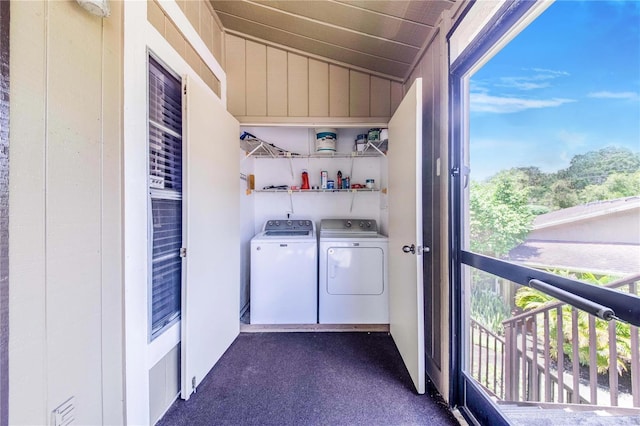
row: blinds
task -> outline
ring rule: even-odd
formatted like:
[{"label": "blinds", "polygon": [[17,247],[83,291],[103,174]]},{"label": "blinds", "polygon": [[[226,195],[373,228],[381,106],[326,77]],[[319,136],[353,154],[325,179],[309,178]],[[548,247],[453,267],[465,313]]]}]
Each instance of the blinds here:
[{"label": "blinds", "polygon": [[167,72],[154,60],[150,57],[149,70],[149,160],[150,185],[152,188],[182,191],[182,102],[180,81]]},{"label": "blinds", "polygon": [[157,337],[166,328],[180,318],[182,263],[179,250],[182,246],[182,107],[181,82],[167,71],[153,58],[149,56],[149,85],[148,89],[149,105],[148,113],[149,173],[149,183],[151,202],[152,235],[150,237],[152,243],[150,307],[151,317],[151,339]]},{"label": "blinds", "polygon": [[182,215],[181,200],[164,200],[152,198],[153,235],[152,274],[152,333],[153,337],[166,326],[170,324],[180,316],[181,270],[182,259],[179,255],[182,242]]}]

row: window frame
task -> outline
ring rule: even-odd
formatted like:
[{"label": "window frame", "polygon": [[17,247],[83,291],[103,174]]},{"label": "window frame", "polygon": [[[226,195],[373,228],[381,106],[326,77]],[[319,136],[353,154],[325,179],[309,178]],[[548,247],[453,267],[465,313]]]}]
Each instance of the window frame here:
[{"label": "window frame", "polygon": [[[535,279],[584,299],[612,308],[618,318],[635,325],[640,325],[640,305],[638,297],[611,289],[584,283],[567,277],[563,277],[476,253],[464,248],[465,238],[468,231],[465,227],[465,210],[468,204],[465,196],[470,168],[464,158],[468,148],[469,100],[469,79],[474,70],[483,65],[493,53],[509,42],[508,33],[526,22],[532,11],[542,1],[515,0],[504,4],[490,20],[468,47],[449,65],[449,109],[450,117],[449,140],[449,156],[451,160],[449,203],[451,215],[449,234],[450,238],[450,333],[451,337],[450,366],[451,385],[450,390],[450,401],[453,406],[459,406],[462,414],[469,419],[474,419],[482,424],[509,425],[508,421],[497,406],[464,370],[464,364],[467,333],[464,326],[466,316],[464,286],[464,268],[469,267],[495,275],[521,285],[528,285],[531,280]],[[448,44],[458,25],[454,25],[447,35]],[[473,5],[473,1],[460,17],[459,23]]]},{"label": "window frame", "polygon": [[[183,130],[180,133],[182,162],[181,167],[181,187],[179,191],[152,188],[150,181],[151,171],[149,158],[150,150],[150,130],[151,126],[150,109],[151,101],[149,85],[151,59],[167,74],[175,80],[181,94],[183,82],[182,77],[151,51],[147,49],[146,74],[146,142],[147,160],[146,165],[147,187],[147,243],[148,247],[147,270],[147,339],[150,344],[181,320],[181,308],[166,322],[159,328],[154,330],[153,317],[153,250],[154,246],[153,235],[153,200],[184,200],[184,143]],[[184,216],[184,203],[181,202],[181,227],[180,234],[181,242],[180,246],[183,247],[185,225]],[[184,118],[183,100],[181,95],[181,126],[183,129]],[[184,259],[181,255],[181,283],[184,278]],[[182,298],[181,285],[177,292],[178,297]]]}]

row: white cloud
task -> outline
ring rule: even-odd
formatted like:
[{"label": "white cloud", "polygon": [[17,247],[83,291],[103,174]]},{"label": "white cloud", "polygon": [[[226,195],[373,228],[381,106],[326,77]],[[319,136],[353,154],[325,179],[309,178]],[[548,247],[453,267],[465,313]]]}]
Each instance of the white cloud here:
[{"label": "white cloud", "polygon": [[539,79],[519,77],[501,77],[502,84],[499,84],[496,86],[514,88],[520,90],[531,90],[549,87],[551,83],[545,82],[536,82],[533,80],[539,80]]},{"label": "white cloud", "polygon": [[553,78],[561,76],[568,76],[571,74],[565,71],[555,70],[540,68],[533,68],[532,70],[541,74],[546,75],[551,77],[549,78]]},{"label": "white cloud", "polygon": [[507,113],[513,113],[531,109],[536,109],[557,107],[567,103],[575,102],[574,100],[562,98],[542,99],[527,99],[515,97],[492,96],[485,93],[470,93],[471,109],[472,112]]},{"label": "white cloud", "polygon": [[571,148],[575,148],[580,147],[586,145],[587,135],[582,133],[571,132],[566,130],[562,130],[556,135],[558,140],[567,146]]},{"label": "white cloud", "polygon": [[632,100],[636,100],[640,99],[639,93],[635,92],[619,92],[603,91],[598,92],[590,92],[587,96],[591,98],[604,99],[615,99]]},{"label": "white cloud", "polygon": [[495,85],[501,87],[507,87],[526,91],[551,87],[550,81],[557,78],[570,75],[568,72],[536,68],[534,69],[525,69],[524,71],[528,73],[532,71],[536,73],[534,74],[522,76],[516,76],[500,77],[499,79],[500,83]]}]

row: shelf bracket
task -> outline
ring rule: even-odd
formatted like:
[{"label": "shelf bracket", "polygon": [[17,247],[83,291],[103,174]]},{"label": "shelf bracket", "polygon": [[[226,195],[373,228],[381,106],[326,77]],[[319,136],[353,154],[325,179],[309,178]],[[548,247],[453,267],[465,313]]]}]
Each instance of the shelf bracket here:
[{"label": "shelf bracket", "polygon": [[289,160],[290,169],[291,173],[291,177],[293,181],[294,178],[293,161],[292,156],[290,152],[287,152],[286,155]]},{"label": "shelf bracket", "polygon": [[369,141],[367,141],[367,143],[364,149],[364,151],[367,151],[369,147],[371,147],[377,151],[381,156],[386,156],[386,154],[382,151],[374,144],[373,144]]}]

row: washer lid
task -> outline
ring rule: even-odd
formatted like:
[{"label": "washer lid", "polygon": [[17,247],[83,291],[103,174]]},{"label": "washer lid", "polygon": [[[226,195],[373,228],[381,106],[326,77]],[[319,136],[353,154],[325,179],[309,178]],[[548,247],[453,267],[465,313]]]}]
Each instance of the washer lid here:
[{"label": "washer lid", "polygon": [[273,230],[271,231],[265,231],[264,234],[266,236],[280,237],[285,236],[309,236],[311,233],[311,231],[301,230],[283,230],[281,231],[277,230]]}]

